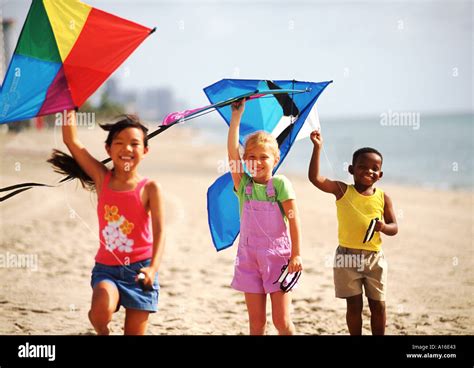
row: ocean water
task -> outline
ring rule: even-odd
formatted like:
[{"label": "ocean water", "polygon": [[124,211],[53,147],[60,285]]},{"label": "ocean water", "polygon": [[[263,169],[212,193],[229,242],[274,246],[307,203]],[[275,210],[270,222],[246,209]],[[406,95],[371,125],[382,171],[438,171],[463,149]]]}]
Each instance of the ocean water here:
[{"label": "ocean water", "polygon": [[[367,146],[375,148],[383,154],[384,158],[383,166],[384,176],[382,180],[386,183],[418,186],[445,189],[457,189],[472,190],[474,183],[473,165],[474,149],[474,115],[425,116],[421,114],[404,120],[395,116],[371,116],[365,118],[325,119],[320,115],[324,145],[324,150],[321,157],[321,170],[323,175],[335,179],[352,182],[352,178],[347,171],[347,167],[351,162],[353,153],[356,149]],[[306,175],[311,157],[313,145],[308,138],[295,143],[285,161],[278,172]],[[223,121],[214,120],[205,122],[195,121],[192,126],[198,130],[205,141],[226,143],[227,127]]]}]

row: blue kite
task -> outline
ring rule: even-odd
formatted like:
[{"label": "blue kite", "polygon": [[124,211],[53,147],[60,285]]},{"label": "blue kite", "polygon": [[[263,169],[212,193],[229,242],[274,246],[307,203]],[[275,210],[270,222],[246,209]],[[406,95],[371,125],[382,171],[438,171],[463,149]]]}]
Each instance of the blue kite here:
[{"label": "blue kite", "polygon": [[[322,92],[332,81],[321,82],[317,83],[286,80],[250,80],[224,79],[205,88],[204,91],[211,104],[227,100],[236,96],[242,96],[254,92],[259,97],[246,105],[245,112],[241,121],[239,142],[243,144],[247,135],[259,130],[264,130],[276,136],[280,150],[280,160],[273,173],[275,173],[284,160]],[[218,252],[233,245],[240,231],[239,201],[233,192],[233,182],[229,171],[217,179],[208,189],[207,196],[208,221],[213,243]],[[227,105],[217,110],[229,127],[231,116],[231,107]],[[259,96],[257,91],[267,91],[270,90],[286,90],[285,93],[276,93]]]}]

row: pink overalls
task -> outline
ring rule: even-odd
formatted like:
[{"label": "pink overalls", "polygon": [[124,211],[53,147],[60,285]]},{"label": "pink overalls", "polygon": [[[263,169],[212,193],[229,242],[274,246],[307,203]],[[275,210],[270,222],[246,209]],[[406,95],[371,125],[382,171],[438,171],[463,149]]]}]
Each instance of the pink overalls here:
[{"label": "pink overalls", "polygon": [[241,217],[240,238],[235,265],[234,277],[231,285],[234,289],[244,292],[265,294],[280,291],[280,283],[273,283],[279,278],[283,266],[287,264],[291,254],[291,243],[285,222],[278,203],[275,199],[276,195],[272,180],[271,178],[266,187],[266,192],[271,201],[259,201],[250,199],[253,188],[253,180],[248,183],[245,190],[246,198],[244,203]]}]

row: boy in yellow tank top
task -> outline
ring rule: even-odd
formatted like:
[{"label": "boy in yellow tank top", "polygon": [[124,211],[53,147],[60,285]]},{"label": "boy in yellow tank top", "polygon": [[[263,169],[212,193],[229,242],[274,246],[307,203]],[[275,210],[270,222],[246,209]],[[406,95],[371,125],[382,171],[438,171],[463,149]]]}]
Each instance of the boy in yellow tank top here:
[{"label": "boy in yellow tank top", "polygon": [[382,155],[376,150],[372,148],[362,148],[353,153],[352,163],[349,167],[349,172],[354,178],[354,185],[349,185],[339,181],[334,181],[320,175],[319,164],[323,140],[319,131],[313,131],[311,137],[314,147],[308,173],[309,179],[316,187],[325,192],[334,194],[336,198],[339,246],[336,251],[334,266],[334,278],[336,297],[347,299],[346,321],[351,335],[362,335],[363,287],[367,296],[371,314],[371,327],[373,335],[383,335],[385,331],[386,319],[385,297],[387,273],[387,263],[381,248],[381,240],[380,233],[391,236],[397,234],[398,229],[391,199],[379,188],[375,188],[375,183],[382,178]]}]

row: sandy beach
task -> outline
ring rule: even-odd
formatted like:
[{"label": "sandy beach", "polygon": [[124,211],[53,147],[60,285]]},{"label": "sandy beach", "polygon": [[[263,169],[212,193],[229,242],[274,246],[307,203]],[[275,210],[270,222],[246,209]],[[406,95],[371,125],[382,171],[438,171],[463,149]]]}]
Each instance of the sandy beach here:
[{"label": "sandy beach", "polygon": [[[172,334],[247,334],[247,316],[243,295],[230,288],[237,245],[218,253],[213,248],[207,224],[206,193],[208,187],[218,176],[218,162],[226,157],[225,137],[214,145],[201,143],[193,130],[186,127],[176,127],[151,141],[150,153],[142,163],[140,173],[161,183],[165,193],[166,223],[166,250],[160,273],[161,288],[158,313],[151,315],[148,333],[153,335]],[[0,254],[6,259],[10,256],[31,255],[37,267],[19,268],[4,263],[0,271],[0,334],[94,334],[87,317],[91,299],[90,274],[98,244],[98,231],[95,194],[87,192],[74,182],[58,188],[35,188],[2,203],[0,208],[1,224]],[[387,335],[425,334],[444,335],[474,333],[473,193],[466,191],[446,191],[400,186],[385,186],[382,180],[380,184],[392,198],[399,223],[399,233],[395,238],[384,237],[383,248],[389,263],[387,306]],[[337,244],[336,212],[333,197],[317,190],[303,177],[287,175],[294,184],[301,216],[303,237],[302,252],[304,271],[299,288],[294,292],[293,315],[298,334],[347,334],[345,319],[345,300],[335,299],[332,277],[332,257]],[[64,149],[59,131],[24,131],[17,135],[0,135],[1,163],[1,187],[31,181],[53,183],[60,178],[45,162],[53,147]],[[80,138],[97,158],[105,158],[104,131],[83,129]],[[124,313],[122,308],[114,317],[111,327],[113,334],[122,334]],[[365,301],[363,334],[371,333],[368,307]],[[270,309],[267,305],[270,335],[276,333],[271,323]]]}]

